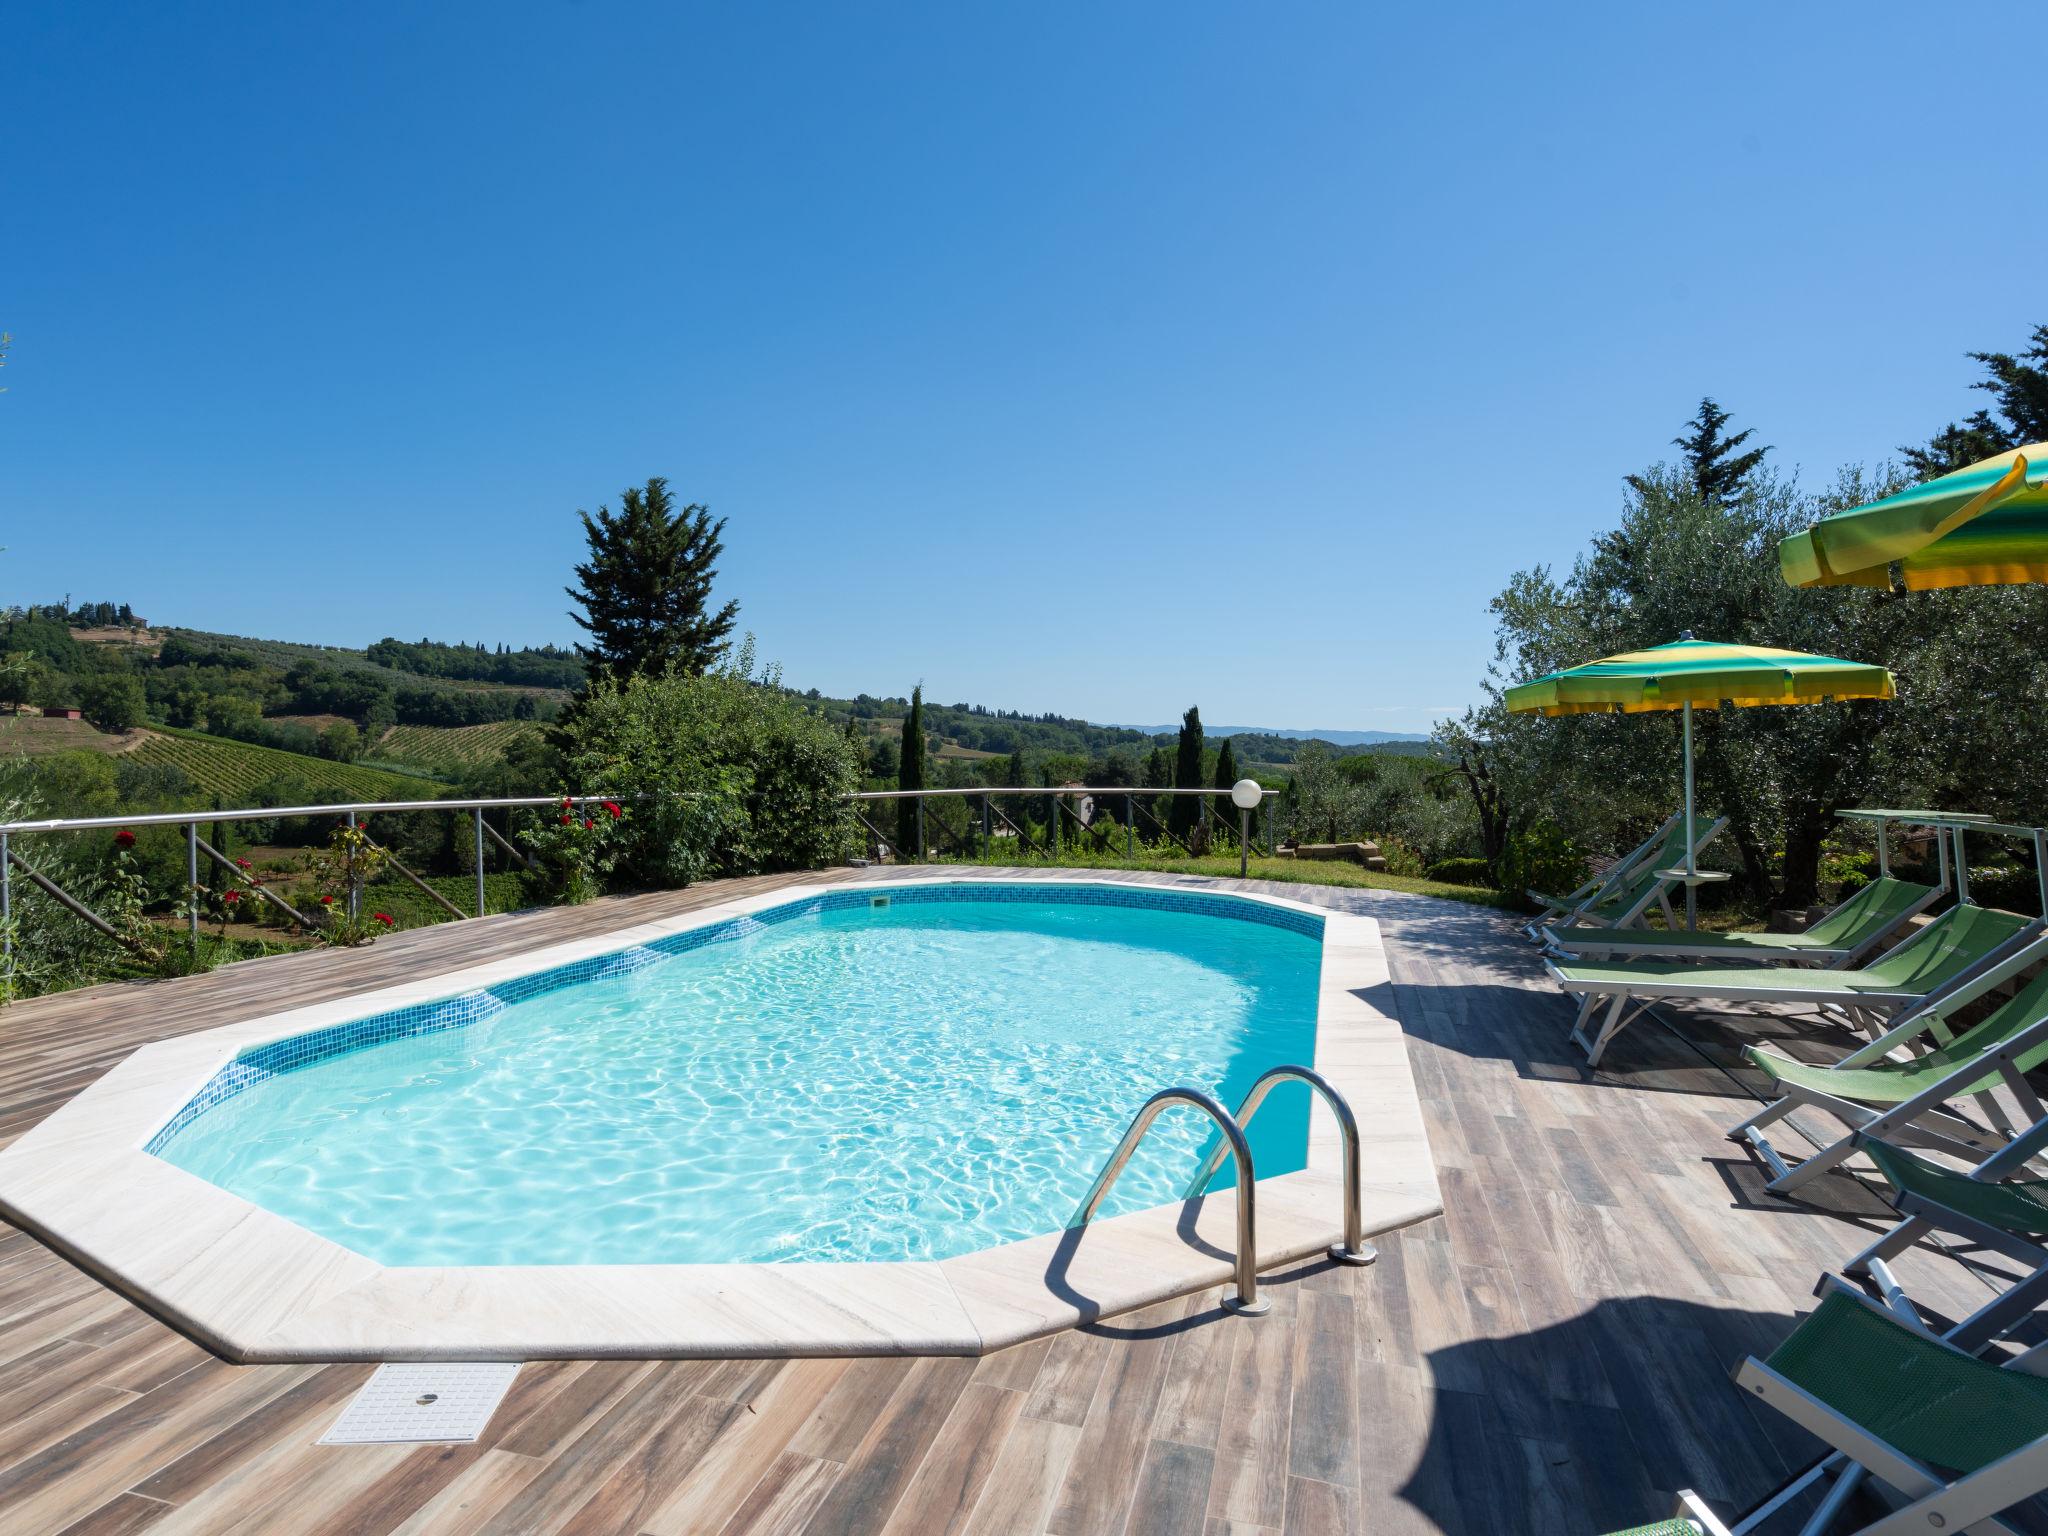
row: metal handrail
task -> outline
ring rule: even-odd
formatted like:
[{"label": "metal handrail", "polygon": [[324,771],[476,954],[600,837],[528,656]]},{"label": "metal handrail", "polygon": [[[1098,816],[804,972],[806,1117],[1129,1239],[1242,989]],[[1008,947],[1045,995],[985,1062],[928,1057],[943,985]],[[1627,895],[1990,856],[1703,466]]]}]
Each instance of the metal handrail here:
[{"label": "metal handrail", "polygon": [[[1123,795],[1146,797],[1169,796],[1199,796],[1228,799],[1231,793],[1231,786],[1199,788],[1177,787],[1067,785],[1063,786],[985,787],[978,786],[850,792],[844,798],[859,800],[914,798],[963,797],[986,795],[1085,797],[1108,798]],[[1280,795],[1282,790],[1261,788],[1262,798]]]},{"label": "metal handrail", "polygon": [[1270,1310],[1270,1303],[1259,1298],[1257,1288],[1255,1195],[1255,1177],[1250,1149],[1238,1124],[1214,1098],[1196,1089],[1176,1086],[1156,1093],[1139,1109],[1121,1141],[1104,1166],[1078,1212],[1073,1226],[1083,1226],[1092,1218],[1129,1161],[1140,1141],[1163,1110],[1177,1103],[1189,1104],[1205,1112],[1216,1124],[1235,1161],[1237,1191],[1235,1276],[1237,1293],[1223,1304],[1240,1315],[1259,1316]]},{"label": "metal handrail", "polygon": [[[1272,1068],[1258,1078],[1243,1099],[1234,1118],[1240,1128],[1248,1127],[1270,1090],[1284,1081],[1302,1082],[1323,1098],[1338,1122],[1342,1139],[1344,1240],[1326,1250],[1333,1261],[1353,1265],[1368,1265],[1377,1259],[1377,1249],[1365,1241],[1362,1228],[1360,1143],[1356,1119],[1347,1101],[1323,1076],[1306,1067],[1283,1065]],[[1226,1149],[1220,1144],[1210,1153],[1187,1188],[1186,1199],[1198,1196],[1214,1174]]]},{"label": "metal handrail", "polygon": [[[11,869],[19,867],[66,906],[104,932],[112,932],[107,923],[30,867],[11,846],[13,838],[34,834],[183,826],[187,838],[188,936],[196,946],[199,930],[198,906],[189,896],[199,888],[200,827],[208,823],[337,816],[354,828],[359,816],[393,813],[468,811],[474,822],[476,916],[484,916],[487,907],[484,864],[485,834],[510,850],[511,845],[483,820],[485,810],[556,806],[567,800],[578,806],[598,805],[613,797],[602,794],[509,797],[459,798],[407,801],[342,802],[315,806],[251,807],[23,821],[0,823],[0,964],[11,968],[13,953]],[[452,903],[432,891],[434,899],[453,910]],[[351,885],[351,917],[357,893]],[[697,792],[683,791],[680,797],[694,797]],[[223,857],[208,846],[209,857]]]},{"label": "metal handrail", "polygon": [[513,808],[558,805],[566,798],[578,804],[601,803],[610,796],[599,794],[482,798],[449,798],[413,801],[342,802],[310,806],[253,807],[27,821],[0,824],[0,835],[274,819],[331,815]]}]

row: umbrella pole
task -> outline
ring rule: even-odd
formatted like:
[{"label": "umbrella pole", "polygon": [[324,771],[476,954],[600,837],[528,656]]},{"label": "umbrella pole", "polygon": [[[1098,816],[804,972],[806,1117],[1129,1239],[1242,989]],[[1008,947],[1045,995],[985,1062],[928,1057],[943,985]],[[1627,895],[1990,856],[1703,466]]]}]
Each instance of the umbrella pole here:
[{"label": "umbrella pole", "polygon": [[1692,704],[1689,699],[1684,702],[1682,710],[1683,724],[1684,794],[1686,855],[1685,859],[1686,887],[1686,919],[1688,932],[1696,929],[1696,885],[1692,877],[1696,874],[1695,856],[1694,768],[1692,718]]}]

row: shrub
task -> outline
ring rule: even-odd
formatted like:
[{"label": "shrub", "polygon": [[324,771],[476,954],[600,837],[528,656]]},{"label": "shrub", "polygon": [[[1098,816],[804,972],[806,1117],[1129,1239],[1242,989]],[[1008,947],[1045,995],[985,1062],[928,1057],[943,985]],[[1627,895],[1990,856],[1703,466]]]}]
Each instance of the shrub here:
[{"label": "shrub", "polygon": [[1500,888],[1518,895],[1531,889],[1556,894],[1576,888],[1585,879],[1586,859],[1581,849],[1558,827],[1550,821],[1541,821],[1510,836],[1500,857],[1497,883]]},{"label": "shrub", "polygon": [[1377,840],[1389,873],[1408,877],[1421,878],[1425,872],[1425,862],[1421,854],[1403,839],[1397,836],[1386,836]]},{"label": "shrub", "polygon": [[844,794],[858,789],[863,763],[858,749],[820,713],[780,688],[777,676],[750,677],[751,652],[743,646],[734,665],[696,678],[673,673],[596,684],[574,709],[561,734],[568,785],[581,793],[607,793],[632,809],[618,836],[616,875],[621,884],[678,887],[700,878],[813,867],[838,862],[857,852],[856,824]]},{"label": "shrub", "polygon": [[1428,867],[1425,872],[1426,878],[1442,883],[1475,886],[1488,886],[1491,882],[1487,861],[1476,857],[1452,857],[1440,861]]}]

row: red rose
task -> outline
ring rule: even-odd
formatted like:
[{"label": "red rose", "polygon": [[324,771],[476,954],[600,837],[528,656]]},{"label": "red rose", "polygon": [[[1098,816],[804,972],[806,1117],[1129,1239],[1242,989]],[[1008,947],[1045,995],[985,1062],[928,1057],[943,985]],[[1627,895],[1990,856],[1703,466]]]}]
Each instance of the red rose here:
[{"label": "red rose", "polygon": [[604,809],[616,820],[622,813],[621,807],[614,801],[606,800],[603,804]]},{"label": "red rose", "polygon": [[324,895],[319,898],[321,906],[331,906],[334,899],[331,895]]},{"label": "red rose", "polygon": [[392,926],[393,920],[388,914],[381,912],[373,913],[373,919],[387,927]]},{"label": "red rose", "polygon": [[573,818],[569,814],[565,813],[560,817],[560,824],[567,825],[571,824]]},{"label": "red rose", "polygon": [[113,842],[118,849],[125,850],[132,848],[136,841],[136,834],[131,830],[123,827],[114,834]]},{"label": "red rose", "polygon": [[241,893],[236,890],[229,890],[224,893],[223,899],[226,904],[233,904],[239,901]]},{"label": "red rose", "polygon": [[595,824],[593,819],[585,819],[583,825],[586,830],[593,829]]},{"label": "red rose", "polygon": [[249,861],[245,858],[237,857],[234,861],[237,867],[246,870],[252,867]]},{"label": "red rose", "polygon": [[569,797],[564,797],[560,803],[564,809],[568,809],[572,807],[572,799]]}]

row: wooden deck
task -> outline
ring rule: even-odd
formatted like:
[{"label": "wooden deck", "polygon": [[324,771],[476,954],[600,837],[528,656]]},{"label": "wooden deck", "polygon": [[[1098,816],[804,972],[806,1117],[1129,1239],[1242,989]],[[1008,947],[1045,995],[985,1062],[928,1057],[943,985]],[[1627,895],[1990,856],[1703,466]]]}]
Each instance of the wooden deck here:
[{"label": "wooden deck", "polygon": [[[1271,1277],[1272,1315],[1236,1320],[1201,1296],[982,1359],[530,1364],[477,1446],[330,1448],[314,1444],[369,1366],[237,1367],[218,1361],[18,1232],[0,1226],[0,1532],[671,1533],[1193,1533],[1197,1536],[1426,1531],[1602,1532],[1663,1514],[1673,1487],[1693,1485],[1724,1508],[1756,1499],[1811,1450],[1727,1385],[1729,1365],[1783,1336],[1822,1271],[1868,1241],[1883,1208],[1850,1180],[1828,1179],[1823,1210],[1765,1196],[1753,1165],[1721,1137],[1746,1102],[1734,1046],[1765,1031],[1825,1054],[1826,1032],[1775,1016],[1736,1028],[1696,1015],[1631,1029],[1592,1075],[1563,1041],[1570,1013],[1498,913],[1387,893],[1284,886],[1281,893],[1367,912],[1382,922],[1448,1214],[1387,1242],[1369,1270],[1310,1264]],[[768,887],[754,881],[396,935],[365,951],[300,954],[173,982],[104,988],[19,1005],[0,1015],[0,1143],[23,1131],[139,1043]],[[1950,1258],[1916,1252],[1900,1268],[1917,1293],[1955,1312],[1985,1295],[1986,1280]]]}]

